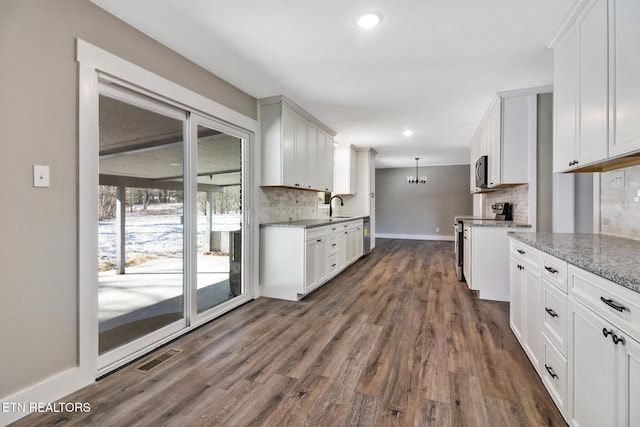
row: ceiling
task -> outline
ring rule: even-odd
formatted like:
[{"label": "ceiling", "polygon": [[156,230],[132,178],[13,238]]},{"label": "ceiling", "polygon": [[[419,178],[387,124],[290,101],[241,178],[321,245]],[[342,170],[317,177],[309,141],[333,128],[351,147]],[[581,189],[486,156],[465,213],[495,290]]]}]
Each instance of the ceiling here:
[{"label": "ceiling", "polygon": [[[337,132],[336,142],[372,147],[378,152],[376,167],[412,167],[420,156],[420,166],[469,163],[469,142],[494,94],[499,91],[552,84],[552,52],[547,46],[577,0],[327,0],[321,1],[263,0],[90,0],[95,4],[256,98],[283,94]],[[383,18],[377,27],[366,31],[356,26],[355,17],[364,12],[378,12]],[[406,129],[414,130],[413,136],[406,137],[401,133]]]}]

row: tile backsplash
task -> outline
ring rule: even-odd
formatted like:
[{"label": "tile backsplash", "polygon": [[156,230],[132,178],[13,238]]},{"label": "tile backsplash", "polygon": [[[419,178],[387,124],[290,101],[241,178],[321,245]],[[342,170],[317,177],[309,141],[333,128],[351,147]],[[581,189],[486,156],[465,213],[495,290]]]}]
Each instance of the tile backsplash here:
[{"label": "tile backsplash", "polygon": [[629,167],[600,174],[600,233],[632,239],[640,240],[640,166]]},{"label": "tile backsplash", "polygon": [[528,212],[529,203],[528,196],[528,185],[522,185],[520,186],[507,188],[493,192],[484,194],[484,210],[483,215],[489,217],[495,216],[495,214],[491,208],[492,204],[499,202],[508,202],[512,204],[513,221],[524,223],[529,223]]},{"label": "tile backsplash", "polygon": [[267,223],[278,222],[302,219],[314,218],[319,217],[317,192],[278,187],[260,187],[259,194],[260,201],[259,218],[259,223]]}]

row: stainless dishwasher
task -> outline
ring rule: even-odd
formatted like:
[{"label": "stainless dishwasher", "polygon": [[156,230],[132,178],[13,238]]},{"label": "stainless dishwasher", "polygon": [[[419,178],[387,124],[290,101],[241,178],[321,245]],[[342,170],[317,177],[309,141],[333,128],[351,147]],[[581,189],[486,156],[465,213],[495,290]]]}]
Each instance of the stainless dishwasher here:
[{"label": "stainless dishwasher", "polygon": [[363,218],[363,255],[365,255],[369,253],[371,248],[370,247],[370,216],[369,218],[368,216]]}]

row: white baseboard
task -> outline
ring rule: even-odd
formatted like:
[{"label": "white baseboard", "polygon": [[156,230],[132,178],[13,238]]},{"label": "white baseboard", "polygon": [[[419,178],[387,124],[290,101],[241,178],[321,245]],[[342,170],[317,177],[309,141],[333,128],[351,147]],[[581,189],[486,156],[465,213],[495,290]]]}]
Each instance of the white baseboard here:
[{"label": "white baseboard", "polygon": [[427,235],[405,234],[400,234],[382,233],[376,232],[376,238],[400,239],[413,240],[426,240],[449,241],[454,241],[454,235]]}]

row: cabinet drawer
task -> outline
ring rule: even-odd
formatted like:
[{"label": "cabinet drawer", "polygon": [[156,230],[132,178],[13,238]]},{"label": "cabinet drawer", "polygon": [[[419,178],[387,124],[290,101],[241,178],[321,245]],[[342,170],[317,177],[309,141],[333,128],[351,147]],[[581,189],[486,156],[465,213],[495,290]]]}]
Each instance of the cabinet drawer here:
[{"label": "cabinet drawer", "polygon": [[566,356],[568,345],[568,296],[551,283],[546,278],[542,278],[542,329],[547,338]]},{"label": "cabinet drawer", "polygon": [[511,255],[517,259],[525,263],[536,272],[539,272],[540,266],[540,252],[536,249],[512,238],[510,246]]},{"label": "cabinet drawer", "polygon": [[327,260],[328,264],[328,276],[331,277],[337,273],[338,269],[338,255],[336,252],[335,254],[329,255]]},{"label": "cabinet drawer", "polygon": [[637,340],[640,338],[640,294],[608,280],[569,264],[568,273],[568,285],[570,294],[604,318]]},{"label": "cabinet drawer", "polygon": [[567,291],[567,262],[559,259],[547,254],[542,253],[541,262],[541,276],[553,284],[566,293]]},{"label": "cabinet drawer", "polygon": [[338,250],[338,237],[335,233],[330,235],[327,239],[328,243],[328,255],[330,255],[337,254]]},{"label": "cabinet drawer", "polygon": [[543,334],[543,351],[541,371],[542,376],[542,380],[561,413],[565,416],[567,408],[568,388],[568,365],[567,358],[561,354],[551,341]]},{"label": "cabinet drawer", "polygon": [[316,227],[307,229],[305,235],[305,240],[307,241],[315,239],[327,237],[325,236],[330,233],[331,229],[331,226],[322,226],[320,227]]}]

